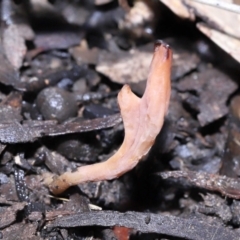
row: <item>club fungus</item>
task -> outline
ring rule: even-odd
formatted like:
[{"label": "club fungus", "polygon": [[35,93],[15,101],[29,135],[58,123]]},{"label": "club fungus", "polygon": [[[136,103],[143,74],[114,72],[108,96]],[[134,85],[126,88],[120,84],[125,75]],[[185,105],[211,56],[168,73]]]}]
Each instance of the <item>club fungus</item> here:
[{"label": "club fungus", "polygon": [[156,41],[153,58],[151,63],[150,70],[144,95],[140,98],[133,93],[128,85],[124,85],[118,95],[118,101],[125,131],[124,141],[119,149],[114,155],[104,162],[94,164],[80,167],[75,172],[67,172],[59,176],[53,177],[49,185],[49,187],[53,194],[59,194],[61,193],[71,186],[86,182],[93,181],[110,180],[120,176],[134,168],[142,158],[142,157],[148,153],[163,125],[165,114],[167,113],[170,96],[171,85],[170,80],[170,72],[172,57],[172,52],[168,45],[160,41]]}]

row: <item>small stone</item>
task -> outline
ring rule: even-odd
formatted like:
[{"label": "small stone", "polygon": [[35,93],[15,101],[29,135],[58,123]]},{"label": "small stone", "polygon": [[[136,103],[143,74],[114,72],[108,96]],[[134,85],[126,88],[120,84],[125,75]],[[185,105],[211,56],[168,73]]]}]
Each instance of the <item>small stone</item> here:
[{"label": "small stone", "polygon": [[70,93],[62,89],[54,87],[48,87],[50,88],[46,88],[40,92],[37,98],[37,106],[39,110],[43,116],[45,120],[57,120],[58,122],[62,122],[68,119],[77,115],[77,109],[78,111],[76,100],[75,102],[74,96]]}]

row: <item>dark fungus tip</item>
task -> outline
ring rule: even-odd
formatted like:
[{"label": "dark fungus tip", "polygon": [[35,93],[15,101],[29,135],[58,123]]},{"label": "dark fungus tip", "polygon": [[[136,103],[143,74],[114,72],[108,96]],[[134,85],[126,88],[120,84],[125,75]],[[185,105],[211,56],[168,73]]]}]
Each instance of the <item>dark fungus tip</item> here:
[{"label": "dark fungus tip", "polygon": [[163,41],[161,40],[156,40],[155,43],[155,47],[160,47],[162,45]]},{"label": "dark fungus tip", "polygon": [[170,46],[168,44],[161,40],[156,40],[155,43],[155,47],[159,47],[162,46],[167,49],[170,49]]},{"label": "dark fungus tip", "polygon": [[166,51],[165,52],[165,60],[167,60],[170,56],[171,49],[169,45],[163,41],[161,40],[157,40],[155,43],[155,48],[154,48],[156,52],[162,45],[163,49],[164,47]]}]

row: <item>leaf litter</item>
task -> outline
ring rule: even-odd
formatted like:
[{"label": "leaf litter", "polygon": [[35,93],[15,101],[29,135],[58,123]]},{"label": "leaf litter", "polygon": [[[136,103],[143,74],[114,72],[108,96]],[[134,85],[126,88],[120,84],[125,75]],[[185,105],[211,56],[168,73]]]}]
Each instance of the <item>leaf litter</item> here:
[{"label": "leaf litter", "polygon": [[[238,85],[239,67],[230,56],[219,49],[199,33],[195,24],[183,20],[177,17],[159,2],[128,5],[122,1],[119,7],[114,0],[97,6],[93,3],[55,1],[3,1],[1,38],[6,42],[1,42],[0,95],[0,133],[1,151],[0,177],[1,211],[6,217],[1,219],[2,226],[1,233],[4,239],[44,239],[53,237],[60,239],[89,237],[100,238],[114,236],[135,236],[142,239],[155,233],[158,237],[192,239],[237,239],[239,228],[239,192],[238,188],[239,158],[238,130],[239,126],[238,105]],[[154,40],[162,38],[173,49],[172,86],[170,104],[165,123],[151,150],[133,170],[114,180],[83,183],[70,188],[60,196],[53,196],[43,184],[46,175],[73,172],[91,163],[102,163],[113,156],[124,140],[124,131],[116,94],[126,82],[140,98],[144,93]],[[43,101],[52,107],[43,110],[37,100],[42,90],[48,92],[51,88],[68,93],[61,98],[70,98],[77,110],[62,120],[55,116],[56,112],[64,111],[55,104],[56,95],[45,95]],[[13,23],[4,25],[6,18]],[[27,14],[27,19],[21,12],[23,8]],[[16,47],[7,45],[17,43]],[[45,115],[43,111],[48,111],[49,115]],[[163,179],[155,174],[167,177]],[[13,15],[9,16],[11,8]]]}]

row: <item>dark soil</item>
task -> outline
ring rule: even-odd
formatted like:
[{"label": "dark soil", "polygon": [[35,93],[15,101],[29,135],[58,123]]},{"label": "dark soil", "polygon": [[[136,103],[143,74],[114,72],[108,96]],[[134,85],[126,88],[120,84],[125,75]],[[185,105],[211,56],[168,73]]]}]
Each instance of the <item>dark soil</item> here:
[{"label": "dark soil", "polygon": [[[143,20],[136,24],[136,15],[132,15],[116,1],[95,1],[76,0],[36,1],[44,4],[32,4],[28,1],[16,1],[2,0],[1,5],[1,38],[10,40],[6,43],[2,39],[0,49],[0,228],[0,240],[30,239],[66,240],[75,239],[163,239],[224,240],[239,239],[240,214],[240,129],[239,64],[200,33],[195,27],[195,23],[178,18],[162,4],[156,1],[145,1],[145,7],[149,6],[149,12],[139,6],[138,14]],[[169,111],[163,128],[159,134],[150,152],[134,169],[115,180],[81,184],[70,188],[60,196],[53,196],[43,181],[47,173],[59,174],[73,170],[80,166],[104,161],[116,151],[123,141],[124,131],[117,101],[117,94],[126,82],[139,97],[144,93],[154,43],[156,39],[161,39],[171,46],[173,51],[172,88]],[[129,3],[131,8],[137,6],[133,3]]]}]

